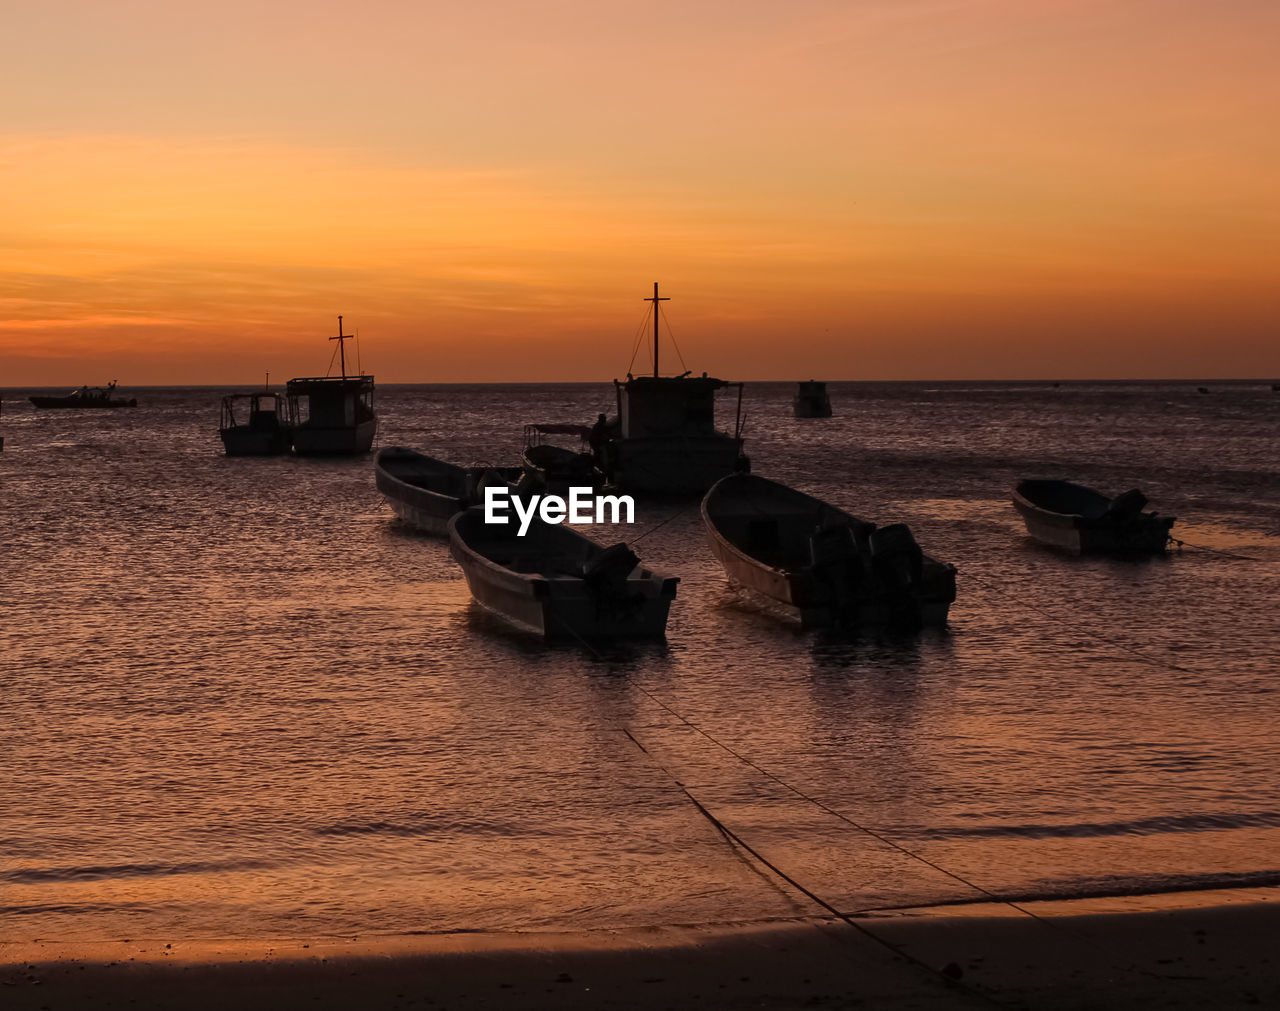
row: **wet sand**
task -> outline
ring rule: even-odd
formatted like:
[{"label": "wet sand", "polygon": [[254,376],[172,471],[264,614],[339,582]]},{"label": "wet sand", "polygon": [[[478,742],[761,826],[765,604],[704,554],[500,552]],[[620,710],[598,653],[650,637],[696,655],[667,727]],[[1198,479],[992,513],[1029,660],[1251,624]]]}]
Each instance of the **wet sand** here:
[{"label": "wet sand", "polygon": [[1020,904],[1021,911],[994,904],[898,911],[844,921],[820,919],[765,925],[674,926],[582,933],[400,935],[278,940],[188,940],[157,938],[74,943],[44,940],[0,943],[0,1007],[8,1009],[122,1008],[260,1009],[413,1008],[978,1008],[995,1006],[1033,1008],[1171,1008],[1280,1006],[1280,888]]}]

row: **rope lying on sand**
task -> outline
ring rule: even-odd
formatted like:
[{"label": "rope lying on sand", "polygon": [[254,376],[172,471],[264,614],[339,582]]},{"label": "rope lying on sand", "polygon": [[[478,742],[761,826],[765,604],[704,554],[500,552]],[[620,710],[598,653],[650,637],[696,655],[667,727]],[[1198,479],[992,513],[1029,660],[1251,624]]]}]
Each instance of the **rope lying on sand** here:
[{"label": "rope lying on sand", "polygon": [[[961,982],[958,976],[944,968],[939,968],[911,955],[858,922],[850,915],[842,912],[832,904],[803,885],[751,846],[707,809],[668,768],[659,761],[627,728],[623,727],[621,732],[661,770],[667,775],[696,810],[713,825],[730,844],[738,846],[802,894],[859,933],[890,951],[894,956],[904,959],[942,980],[947,986],[957,988],[995,1007],[1007,1007],[1011,1006],[982,991]],[[642,690],[661,705],[666,706],[641,687]]]}]

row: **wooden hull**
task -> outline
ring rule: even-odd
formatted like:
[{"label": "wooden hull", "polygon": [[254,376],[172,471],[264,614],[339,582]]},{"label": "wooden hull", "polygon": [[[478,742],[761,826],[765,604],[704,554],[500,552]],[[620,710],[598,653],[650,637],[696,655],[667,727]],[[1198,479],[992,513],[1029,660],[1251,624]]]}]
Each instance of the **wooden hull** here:
[{"label": "wooden hull", "polygon": [[[908,560],[910,572],[900,566],[903,557],[875,549],[876,527],[820,500],[780,484],[750,475],[735,475],[718,482],[703,500],[702,511],[711,547],[735,590],[766,610],[809,627],[830,625],[945,624],[955,593],[955,569],[918,553],[918,561]],[[814,556],[810,538],[848,529],[846,557]],[[905,528],[889,527],[882,534]]]},{"label": "wooden hull", "polygon": [[465,497],[466,473],[464,469],[400,447],[389,447],[380,450],[375,461],[375,484],[399,519],[422,532],[438,536],[447,535],[449,520],[468,505]]},{"label": "wooden hull", "polygon": [[654,437],[621,439],[613,443],[612,484],[620,491],[642,495],[675,496],[701,495],[719,479],[735,472],[744,462],[740,441],[725,435],[663,438]]},{"label": "wooden hull", "polygon": [[356,455],[370,452],[377,428],[377,420],[373,419],[348,427],[322,427],[303,424],[293,430],[293,448],[296,455]]},{"label": "wooden hull", "polygon": [[671,600],[675,597],[677,579],[657,575],[637,565],[614,590],[603,591],[579,573],[584,564],[604,553],[599,544],[568,528],[536,522],[525,539],[515,536],[515,525],[486,527],[481,510],[471,509],[455,516],[449,526],[451,552],[461,567],[475,601],[516,628],[550,640],[577,641],[663,638]]},{"label": "wooden hull", "polygon": [[[1029,535],[1038,542],[1074,554],[1100,553],[1121,554],[1153,554],[1166,552],[1174,518],[1143,511],[1122,518],[1109,515],[1106,510],[1112,500],[1090,489],[1064,482],[1023,481],[1013,492],[1012,503],[1023,519]],[[1046,490],[1049,485],[1071,490],[1073,497],[1059,502],[1048,501]]]}]

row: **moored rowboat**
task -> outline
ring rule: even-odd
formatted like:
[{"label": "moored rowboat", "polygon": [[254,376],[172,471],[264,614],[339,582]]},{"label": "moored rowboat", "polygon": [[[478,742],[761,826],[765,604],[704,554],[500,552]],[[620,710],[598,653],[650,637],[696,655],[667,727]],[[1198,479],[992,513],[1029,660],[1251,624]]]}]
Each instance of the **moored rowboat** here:
[{"label": "moored rowboat", "polygon": [[745,596],[806,626],[837,624],[944,624],[955,593],[955,567],[924,556],[905,524],[877,527],[823,501],[782,484],[758,476],[739,474],[718,480],[703,499],[702,512],[712,548],[733,585]]},{"label": "moored rowboat", "polygon": [[516,522],[485,524],[482,509],[469,509],[456,515],[449,523],[451,553],[461,567],[475,601],[512,625],[550,640],[602,640],[664,637],[670,602],[675,596],[678,577],[665,577],[642,567],[634,553],[623,543],[605,547],[569,527],[534,520],[524,537],[518,536]]},{"label": "moored rowboat", "polygon": [[506,481],[519,477],[519,467],[502,470],[458,466],[403,447],[387,447],[379,451],[375,459],[375,484],[399,519],[423,532],[442,536],[447,534],[449,520],[457,513],[479,502],[485,485],[493,481]]},{"label": "moored rowboat", "polygon": [[1012,495],[1013,505],[1022,516],[1029,534],[1037,541],[1078,554],[1093,552],[1129,553],[1161,553],[1166,550],[1174,517],[1142,511],[1148,500],[1137,488],[1112,498],[1091,488],[1063,480],[1031,480],[1020,481]]}]

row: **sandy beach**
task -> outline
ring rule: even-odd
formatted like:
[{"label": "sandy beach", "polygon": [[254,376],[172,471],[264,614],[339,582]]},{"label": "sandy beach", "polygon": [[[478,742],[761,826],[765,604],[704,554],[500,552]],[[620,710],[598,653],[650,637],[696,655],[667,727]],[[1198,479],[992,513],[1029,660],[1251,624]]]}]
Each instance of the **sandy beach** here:
[{"label": "sandy beach", "polygon": [[1243,1007],[1280,1005],[1280,960],[1274,945],[1280,918],[1280,889],[1239,890],[1020,904],[1017,909],[995,904],[899,911],[851,920],[813,919],[782,924],[677,926],[581,933],[455,934],[264,940],[137,938],[74,943],[38,940],[0,944],[0,1006],[14,1009],[119,1008],[686,1008],[1019,1007],[1024,1008]]}]

